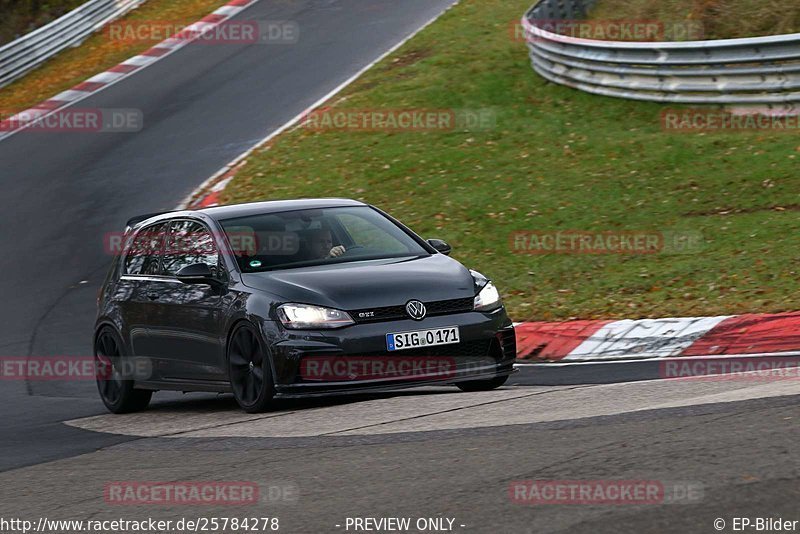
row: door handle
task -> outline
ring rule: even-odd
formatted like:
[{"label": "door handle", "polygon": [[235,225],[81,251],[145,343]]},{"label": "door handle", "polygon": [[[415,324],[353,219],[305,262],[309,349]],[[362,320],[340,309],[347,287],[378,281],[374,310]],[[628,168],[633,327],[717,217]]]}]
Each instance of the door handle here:
[{"label": "door handle", "polygon": [[149,293],[148,292],[147,297],[150,301],[155,300],[159,299],[159,295],[156,293]]}]

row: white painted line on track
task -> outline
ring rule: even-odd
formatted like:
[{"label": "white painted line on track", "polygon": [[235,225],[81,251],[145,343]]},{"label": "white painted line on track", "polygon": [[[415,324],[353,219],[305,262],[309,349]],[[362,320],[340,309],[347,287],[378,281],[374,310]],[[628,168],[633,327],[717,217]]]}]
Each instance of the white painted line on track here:
[{"label": "white painted line on track", "polygon": [[[386,434],[490,427],[563,421],[618,415],[661,409],[697,406],[783,396],[800,395],[800,380],[779,380],[755,385],[747,382],[669,381],[653,381],[603,385],[562,390],[550,394],[510,400],[474,409],[461,410],[457,413],[440,414],[387,424],[376,427],[344,431],[335,435],[345,436]],[[282,430],[272,426],[269,435],[277,434]],[[222,435],[222,429],[213,429],[211,435]],[[236,427],[225,429],[227,433],[236,432]],[[201,436],[205,433],[201,431],[187,435]]]},{"label": "white painted line on track", "polygon": [[493,427],[510,425],[573,420],[654,410],[786,396],[800,395],[800,380],[753,373],[744,373],[732,379],[678,380],[650,380],[626,383],[594,385],[512,387],[483,393],[429,393],[411,394],[303,409],[295,409],[250,417],[233,408],[216,412],[197,413],[187,404],[176,404],[126,416],[104,415],[70,421],[69,425],[88,430],[133,436],[179,438],[217,438],[234,437],[257,438],[286,438],[367,435]]},{"label": "white painted line on track", "polygon": [[373,425],[393,422],[401,418],[426,416],[442,412],[533,395],[545,391],[571,388],[576,386],[563,386],[556,388],[537,387],[505,389],[474,395],[460,394],[453,388],[446,393],[411,395],[352,402],[341,405],[249,415],[234,408],[228,410],[193,412],[190,404],[177,405],[121,416],[103,415],[67,421],[66,424],[88,430],[146,437],[186,437],[200,430],[212,434],[226,427],[245,423],[254,435],[263,434],[264,428],[275,427],[274,418],[288,416],[295,421],[283,426],[288,437],[300,437],[341,431],[344,423],[349,428],[361,425]]},{"label": "white painted line on track", "polygon": [[82,99],[86,97],[92,93],[85,91],[74,90],[70,89],[62,92],[54,96],[51,100],[54,100],[64,102],[74,102]]},{"label": "white painted line on track", "polygon": [[86,80],[86,82],[97,83],[109,84],[125,76],[125,73],[111,72],[107,71],[95,75],[90,78]]},{"label": "white painted line on track", "polygon": [[218,15],[227,16],[231,16],[237,14],[242,9],[235,6],[229,6],[225,5],[217,9],[213,13]]}]

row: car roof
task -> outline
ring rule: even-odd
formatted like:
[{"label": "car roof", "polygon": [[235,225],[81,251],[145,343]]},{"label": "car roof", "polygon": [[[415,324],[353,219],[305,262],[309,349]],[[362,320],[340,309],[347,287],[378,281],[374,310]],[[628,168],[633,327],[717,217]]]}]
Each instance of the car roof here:
[{"label": "car roof", "polygon": [[200,214],[207,216],[217,221],[251,215],[274,213],[306,209],[316,209],[337,207],[366,206],[363,202],[350,199],[336,198],[320,198],[318,199],[306,199],[267,201],[238,204],[204,208],[196,210],[171,211],[147,214],[131,218],[127,224],[128,228],[148,226],[159,221],[181,217],[191,217]]},{"label": "car roof", "polygon": [[366,206],[363,202],[350,199],[338,198],[320,198],[318,199],[305,199],[289,200],[267,201],[212,207],[196,210],[216,220],[221,220],[259,214],[273,213],[305,209],[314,209],[355,206]]}]

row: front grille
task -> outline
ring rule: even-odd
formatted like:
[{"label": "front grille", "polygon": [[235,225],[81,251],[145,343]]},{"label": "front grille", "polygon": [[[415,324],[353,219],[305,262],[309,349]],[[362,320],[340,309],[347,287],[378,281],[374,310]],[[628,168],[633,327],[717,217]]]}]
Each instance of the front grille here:
[{"label": "front grille", "polygon": [[491,339],[463,342],[456,344],[444,345],[396,351],[386,351],[358,354],[347,354],[346,357],[376,357],[385,356],[414,358],[421,357],[460,358],[482,358],[487,356],[493,340]]},{"label": "front grille", "polygon": [[514,329],[506,329],[500,332],[501,343],[502,353],[505,358],[509,358],[516,357],[516,337]]},{"label": "front grille", "polygon": [[[303,355],[297,368],[299,382],[305,383],[334,382],[344,383],[372,379],[395,379],[400,381],[423,377],[426,371],[436,373],[445,373],[440,378],[473,372],[484,368],[497,361],[498,339],[492,338],[483,340],[463,342],[455,344],[388,352],[384,350],[366,353],[329,354],[308,352]],[[348,361],[354,365],[348,367]],[[411,370],[417,369],[416,375]],[[406,361],[406,367],[401,366]]]},{"label": "front grille", "polygon": [[[352,318],[358,323],[370,323],[397,320],[408,319],[409,317],[405,309],[405,304],[401,305],[349,311]],[[472,296],[466,298],[456,299],[428,302],[424,302],[427,312],[427,316],[433,316],[467,312],[472,311],[474,300]],[[368,317],[362,317],[361,314],[372,314]]]}]

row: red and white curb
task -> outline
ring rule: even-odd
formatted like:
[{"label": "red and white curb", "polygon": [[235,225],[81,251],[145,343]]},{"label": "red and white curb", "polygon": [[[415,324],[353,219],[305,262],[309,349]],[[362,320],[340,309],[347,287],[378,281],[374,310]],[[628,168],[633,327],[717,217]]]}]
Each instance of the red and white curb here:
[{"label": "red and white curb", "polygon": [[37,105],[0,122],[0,140],[10,136],[35,124],[53,113],[70,106],[126,78],[145,67],[166,57],[201,37],[208,32],[259,0],[232,0],[210,14],[185,28],[173,37],[169,38],[107,70],[92,77],[68,90],[64,91]]},{"label": "red and white curb", "polygon": [[732,356],[756,354],[786,354],[800,351],[800,312],[778,314],[750,314],[734,316],[607,321],[598,320],[561,322],[563,323],[541,322],[520,323],[516,326],[518,359],[530,361],[593,361],[700,356]]}]

